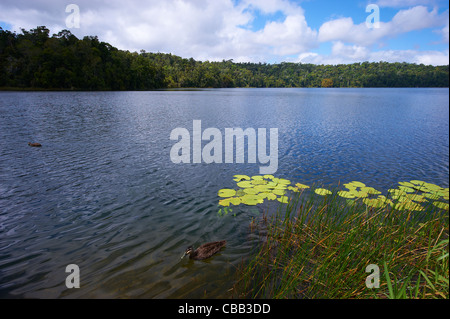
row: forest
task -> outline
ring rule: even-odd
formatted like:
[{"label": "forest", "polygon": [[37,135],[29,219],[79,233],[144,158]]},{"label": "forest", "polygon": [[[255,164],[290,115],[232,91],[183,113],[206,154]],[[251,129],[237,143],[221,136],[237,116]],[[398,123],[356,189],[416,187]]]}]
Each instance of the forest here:
[{"label": "forest", "polygon": [[118,49],[107,43],[101,41],[95,36],[86,36],[80,40],[67,29],[51,36],[49,29],[44,26],[39,26],[28,31],[24,29],[19,33],[3,30],[0,26],[0,89],[93,90],[147,90],[169,88],[223,88],[246,87],[266,88],[271,87],[434,87],[449,87],[449,66],[431,66],[406,63],[370,62],[334,65],[321,65],[283,62],[278,64],[258,63],[236,63],[231,60],[224,60],[219,62],[201,61],[165,53],[131,52]]}]

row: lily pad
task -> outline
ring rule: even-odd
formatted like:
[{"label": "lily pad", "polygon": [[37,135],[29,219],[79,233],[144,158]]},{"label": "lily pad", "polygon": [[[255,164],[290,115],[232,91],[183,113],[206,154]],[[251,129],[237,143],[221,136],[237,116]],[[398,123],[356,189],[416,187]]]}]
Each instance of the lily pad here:
[{"label": "lily pad", "polygon": [[401,202],[397,203],[394,205],[394,209],[401,210],[417,211],[421,211],[424,209],[420,204],[410,201],[404,201],[406,202]]},{"label": "lily pad", "polygon": [[246,194],[244,190],[245,189],[239,189],[236,191],[236,195],[234,196],[239,197],[244,196]]},{"label": "lily pad", "polygon": [[236,206],[240,204],[241,202],[240,198],[234,197],[230,197],[232,198],[227,198],[219,201],[219,205],[226,207],[230,206],[230,204],[236,205]]},{"label": "lily pad", "polygon": [[255,195],[259,193],[259,191],[257,189],[253,188],[245,188],[244,191],[246,194]]},{"label": "lily pad", "polygon": [[252,188],[258,192],[270,192],[272,191],[271,187],[269,187],[266,185],[256,185],[256,186]]},{"label": "lily pad", "polygon": [[267,175],[262,176],[265,178],[263,179],[273,179],[274,177],[275,176],[269,174]]},{"label": "lily pad", "polygon": [[337,194],[341,197],[349,199],[354,198],[357,196],[354,193],[346,191],[339,191]]},{"label": "lily pad", "polygon": [[295,184],[296,187],[300,189],[306,189],[310,188],[309,186],[299,183]]},{"label": "lily pad", "polygon": [[251,181],[243,181],[238,183],[237,182],[237,186],[241,187],[242,188],[247,188],[252,187],[254,186]]},{"label": "lily pad", "polygon": [[287,204],[289,202],[289,198],[286,196],[281,196],[283,197],[278,197],[277,199],[279,202]]},{"label": "lily pad", "polygon": [[319,195],[324,196],[332,194],[332,192],[326,189],[322,188],[319,188],[315,190],[315,193]]},{"label": "lily pad", "polygon": [[245,180],[250,180],[250,177],[246,175],[234,175],[233,178],[234,176],[234,181],[239,182]]},{"label": "lily pad", "polygon": [[291,184],[291,181],[287,180],[288,179],[279,178],[278,180],[278,184],[281,185],[287,185]]},{"label": "lily pad", "polygon": [[353,181],[349,184],[351,184],[354,186],[359,187],[363,187],[367,186],[363,183],[358,181]]},{"label": "lily pad", "polygon": [[372,187],[362,187],[361,190],[362,192],[366,192],[368,194],[377,195],[382,194],[381,192]]},{"label": "lily pad", "polygon": [[225,198],[230,197],[232,197],[236,195],[236,191],[233,189],[222,189],[218,191],[218,196],[221,197]]},{"label": "lily pad", "polygon": [[266,185],[266,186],[271,188],[275,188],[278,184],[274,182],[268,182]]},{"label": "lily pad", "polygon": [[272,193],[261,193],[257,195],[262,199],[274,200],[277,199],[277,195],[276,195]]},{"label": "lily pad", "polygon": [[266,193],[265,195],[268,200],[275,200],[277,199],[277,195],[273,193]]},{"label": "lily pad", "polygon": [[406,187],[410,187],[411,188],[415,186],[415,184],[408,182],[399,182],[399,184]]},{"label": "lily pad", "polygon": [[287,192],[283,189],[274,189],[272,192],[273,194],[281,196],[285,194]]},{"label": "lily pad", "polygon": [[439,195],[432,193],[424,193],[423,196],[429,199],[433,200],[437,200],[441,197]]},{"label": "lily pad", "polygon": [[343,184],[343,186],[350,190],[353,190],[357,188],[358,187],[351,183],[345,183],[347,184]]},{"label": "lily pad", "polygon": [[356,196],[356,197],[360,198],[364,198],[368,197],[368,193],[363,191],[352,191],[350,192]]},{"label": "lily pad", "polygon": [[241,202],[246,205],[253,206],[264,202],[264,199],[259,196],[255,195],[245,195],[241,197],[240,198]]},{"label": "lily pad", "polygon": [[427,201],[424,195],[414,194],[408,194],[406,197],[409,199],[407,200],[419,202],[423,202]]},{"label": "lily pad", "polygon": [[255,179],[257,180],[253,180],[250,182],[254,185],[264,185],[268,183],[267,181],[260,179]]},{"label": "lily pad", "polygon": [[410,183],[415,185],[418,186],[422,186],[426,184],[426,182],[418,180],[411,180]]},{"label": "lily pad", "polygon": [[440,186],[430,183],[425,183],[425,187],[429,190],[434,191],[438,191],[442,189]]},{"label": "lily pad", "polygon": [[433,205],[441,209],[448,210],[449,210],[449,204],[447,203],[436,201],[435,202],[434,200]]},{"label": "lily pad", "polygon": [[386,206],[387,205],[386,198],[373,198],[375,199],[364,198],[363,201],[367,206],[375,208],[381,208]]},{"label": "lily pad", "polygon": [[413,193],[415,190],[412,188],[405,186],[399,186],[398,189],[407,193]]}]

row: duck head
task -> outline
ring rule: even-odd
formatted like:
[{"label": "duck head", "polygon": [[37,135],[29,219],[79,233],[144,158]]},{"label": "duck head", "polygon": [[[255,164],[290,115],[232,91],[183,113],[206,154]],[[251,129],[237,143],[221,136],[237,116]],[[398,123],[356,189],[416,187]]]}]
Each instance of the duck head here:
[{"label": "duck head", "polygon": [[185,252],[181,258],[182,260],[186,255],[190,255],[193,251],[193,247],[191,246],[187,248]]}]

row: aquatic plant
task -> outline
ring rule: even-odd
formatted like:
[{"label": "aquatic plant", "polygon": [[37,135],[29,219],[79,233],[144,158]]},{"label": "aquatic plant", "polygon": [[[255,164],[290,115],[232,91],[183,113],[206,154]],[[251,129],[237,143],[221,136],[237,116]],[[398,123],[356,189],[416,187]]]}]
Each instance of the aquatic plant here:
[{"label": "aquatic plant", "polygon": [[[347,205],[353,205],[357,201],[361,201],[369,208],[382,208],[390,206],[391,208],[399,210],[422,211],[427,204],[431,204],[441,209],[449,210],[449,188],[443,188],[434,184],[418,180],[398,182],[399,186],[395,188],[388,189],[387,194],[383,194],[382,192],[359,181],[353,181],[343,184],[344,189],[337,190],[336,194],[341,198],[347,199]],[[260,176],[234,175],[233,179],[236,183],[236,189],[230,189],[226,188],[218,191],[218,196],[224,199],[219,200],[219,205],[227,207],[231,205],[246,205],[253,206],[264,203],[265,200],[272,201],[276,200],[281,203],[288,204],[287,198],[294,193],[301,193],[311,189],[310,186],[300,183],[293,185],[290,180],[269,175]],[[327,196],[332,194],[332,191],[324,188],[316,188],[312,191],[319,196]]]},{"label": "aquatic plant", "polygon": [[[241,262],[233,290],[233,297],[244,298],[388,298],[449,298],[448,241],[449,230],[448,203],[444,202],[449,190],[424,184],[413,184],[414,194],[397,188],[384,195],[367,193],[367,198],[356,197],[355,192],[363,192],[362,188],[367,186],[353,182],[345,187],[349,190],[332,192],[324,197],[312,192],[307,196],[301,193],[295,194],[287,201],[298,205],[279,205],[276,213],[262,216],[260,223],[252,219],[251,231],[260,237],[253,256]],[[370,290],[366,285],[366,266],[376,264],[380,270],[380,287]],[[423,205],[429,201],[422,193],[431,191],[442,199],[429,205]]]}]

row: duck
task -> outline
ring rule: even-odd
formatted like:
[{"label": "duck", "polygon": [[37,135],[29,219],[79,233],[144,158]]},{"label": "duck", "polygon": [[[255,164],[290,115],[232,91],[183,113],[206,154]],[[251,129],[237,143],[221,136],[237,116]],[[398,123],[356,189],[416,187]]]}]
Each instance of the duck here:
[{"label": "duck", "polygon": [[181,258],[182,259],[187,255],[189,255],[189,258],[195,260],[201,260],[209,258],[216,253],[222,248],[226,245],[226,240],[221,240],[223,241],[212,242],[201,245],[201,246],[194,250],[192,246],[188,247],[185,252]]},{"label": "duck", "polygon": [[33,143],[29,142],[28,145],[32,147],[40,147],[43,146],[39,143]]}]

